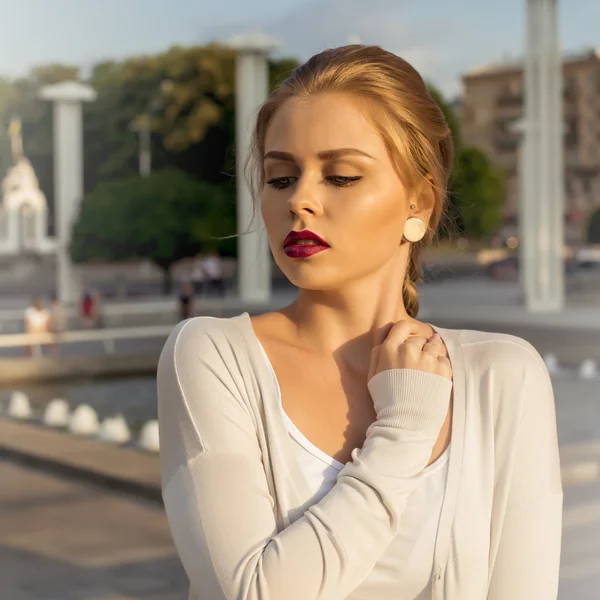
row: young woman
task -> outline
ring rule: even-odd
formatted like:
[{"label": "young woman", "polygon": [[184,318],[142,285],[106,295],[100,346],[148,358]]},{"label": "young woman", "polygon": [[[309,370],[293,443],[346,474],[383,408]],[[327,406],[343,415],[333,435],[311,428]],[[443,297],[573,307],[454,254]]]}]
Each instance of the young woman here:
[{"label": "young woman", "polygon": [[200,317],[179,325],[165,344],[158,370],[159,417],[164,501],[175,544],[191,582],[192,600],[548,600],[557,598],[562,498],[553,392],[545,365],[529,343],[509,335],[441,329],[417,320],[418,304],[415,283],[419,276],[419,250],[431,240],[443,213],[453,154],[449,129],[420,76],[405,61],[379,48],[355,45],[321,52],[299,68],[270,96],[257,115],[252,156],[260,206],[274,258],[300,294],[288,307],[250,319],[247,313],[228,319]]}]

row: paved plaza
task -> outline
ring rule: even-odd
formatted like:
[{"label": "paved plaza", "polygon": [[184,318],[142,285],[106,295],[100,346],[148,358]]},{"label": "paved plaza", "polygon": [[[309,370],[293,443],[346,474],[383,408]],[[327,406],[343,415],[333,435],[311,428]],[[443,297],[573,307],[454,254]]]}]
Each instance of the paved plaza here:
[{"label": "paved plaza", "polygon": [[58,479],[36,471],[28,470],[0,461],[0,564],[1,598],[6,600],[183,600],[188,597],[185,576],[175,553],[162,509],[156,505],[145,504],[117,494],[103,491],[72,481]]}]

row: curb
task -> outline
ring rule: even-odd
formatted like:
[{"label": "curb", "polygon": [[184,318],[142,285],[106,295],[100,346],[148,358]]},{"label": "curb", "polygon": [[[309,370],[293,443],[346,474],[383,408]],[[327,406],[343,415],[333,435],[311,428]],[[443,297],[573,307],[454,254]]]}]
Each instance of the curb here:
[{"label": "curb", "polygon": [[90,438],[76,436],[35,424],[16,422],[12,420],[0,419],[0,458],[48,474],[79,481],[107,490],[121,492],[139,499],[162,505],[162,493],[160,476],[159,455],[138,449],[107,443]]},{"label": "curb", "polygon": [[159,485],[154,486],[132,481],[127,479],[111,475],[85,467],[65,463],[27,453],[0,445],[0,459],[7,460],[17,465],[38,470],[44,473],[85,483],[107,490],[120,492],[154,503],[162,505],[162,492]]}]

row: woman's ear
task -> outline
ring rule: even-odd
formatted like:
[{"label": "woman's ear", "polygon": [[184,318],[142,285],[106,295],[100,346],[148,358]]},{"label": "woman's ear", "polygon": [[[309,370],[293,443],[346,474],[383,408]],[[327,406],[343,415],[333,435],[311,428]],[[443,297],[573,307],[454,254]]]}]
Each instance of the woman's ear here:
[{"label": "woman's ear", "polygon": [[410,211],[409,216],[413,216],[418,217],[428,224],[435,205],[436,198],[435,187],[432,177],[428,175],[416,186],[409,205],[416,207]]}]

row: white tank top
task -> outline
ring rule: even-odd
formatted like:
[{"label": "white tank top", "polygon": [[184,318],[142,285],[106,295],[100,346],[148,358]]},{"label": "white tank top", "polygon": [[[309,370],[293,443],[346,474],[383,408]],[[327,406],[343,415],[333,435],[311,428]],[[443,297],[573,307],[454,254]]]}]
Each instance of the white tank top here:
[{"label": "white tank top", "polygon": [[[445,493],[450,445],[440,457],[423,471],[421,483],[409,498],[406,510],[401,519],[400,529],[396,538],[384,552],[378,563],[377,575],[369,575],[350,598],[356,600],[377,598],[380,591],[393,589],[397,594],[398,600],[431,600],[431,581],[435,546],[442,505]],[[295,445],[299,462],[311,489],[312,496],[302,500],[312,504],[319,502],[334,486],[344,465],[331,457],[310,442],[299,430],[283,410],[279,385],[273,368],[263,347],[263,353],[273,375],[278,392],[279,402],[288,431]]]}]

